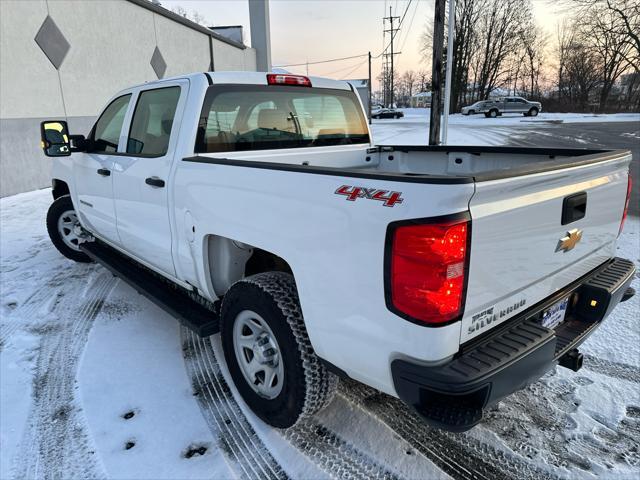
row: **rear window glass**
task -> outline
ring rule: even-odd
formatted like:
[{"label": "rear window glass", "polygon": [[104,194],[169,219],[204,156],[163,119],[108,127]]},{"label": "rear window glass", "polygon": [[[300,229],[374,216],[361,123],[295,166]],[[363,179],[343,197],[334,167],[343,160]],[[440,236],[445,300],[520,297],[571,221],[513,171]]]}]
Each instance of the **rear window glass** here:
[{"label": "rear window glass", "polygon": [[200,120],[195,151],[201,153],[323,146],[370,143],[366,121],[355,93],[341,90],[278,86],[213,86],[208,90]]}]

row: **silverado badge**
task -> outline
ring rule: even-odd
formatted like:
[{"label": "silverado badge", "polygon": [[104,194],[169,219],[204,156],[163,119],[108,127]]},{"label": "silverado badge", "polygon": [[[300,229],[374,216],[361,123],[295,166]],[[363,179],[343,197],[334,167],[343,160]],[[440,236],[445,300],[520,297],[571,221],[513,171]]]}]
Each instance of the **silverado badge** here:
[{"label": "silverado badge", "polygon": [[566,252],[573,249],[577,243],[581,241],[582,237],[582,230],[577,229],[573,229],[568,231],[566,236],[562,237],[559,241],[556,251],[562,250]]}]

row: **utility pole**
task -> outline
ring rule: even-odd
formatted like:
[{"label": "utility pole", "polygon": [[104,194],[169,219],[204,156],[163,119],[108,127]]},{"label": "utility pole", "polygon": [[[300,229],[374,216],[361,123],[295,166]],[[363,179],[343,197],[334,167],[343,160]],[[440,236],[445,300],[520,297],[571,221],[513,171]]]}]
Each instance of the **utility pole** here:
[{"label": "utility pole", "polygon": [[372,122],[371,118],[372,102],[372,79],[371,75],[372,65],[372,58],[370,50],[368,53],[368,93],[369,97],[368,106],[368,120],[370,125]]},{"label": "utility pole", "polygon": [[441,79],[444,32],[445,0],[435,0],[434,25],[433,33],[432,86],[432,93],[429,132],[429,145],[438,145],[440,142],[441,101]]},{"label": "utility pole", "polygon": [[387,70],[389,89],[389,107],[393,109],[394,99],[394,56],[399,54],[402,52],[394,52],[394,39],[395,35],[399,29],[394,27],[394,20],[399,20],[401,17],[392,15],[392,7],[389,5],[389,17],[386,17],[382,20],[389,21],[390,26],[389,30],[383,30],[390,33],[390,53],[384,53],[385,59],[389,58],[390,70]]},{"label": "utility pole", "polygon": [[452,87],[451,83],[452,79],[453,59],[453,54],[455,31],[455,0],[449,0],[448,36],[447,53],[447,60],[445,82],[445,94],[443,123],[442,134],[442,143],[447,145],[448,129],[448,119],[450,111],[451,93]]}]

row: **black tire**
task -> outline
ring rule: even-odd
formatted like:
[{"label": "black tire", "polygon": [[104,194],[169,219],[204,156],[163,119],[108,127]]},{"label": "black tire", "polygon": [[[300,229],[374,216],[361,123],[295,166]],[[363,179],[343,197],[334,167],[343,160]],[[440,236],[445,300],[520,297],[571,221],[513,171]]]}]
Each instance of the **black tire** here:
[{"label": "black tire", "polygon": [[46,223],[49,236],[52,242],[59,252],[66,257],[77,262],[86,263],[92,262],[91,258],[84,253],[67,245],[63,239],[58,227],[58,223],[61,216],[70,211],[75,211],[72,201],[69,195],[65,195],[56,199],[51,205],[47,213]]},{"label": "black tire", "polygon": [[[338,378],[326,370],[315,354],[308,338],[299,303],[295,282],[290,274],[279,272],[269,272],[251,276],[235,283],[224,296],[221,312],[221,338],[226,362],[233,381],[243,399],[256,415],[270,425],[279,428],[289,428],[305,417],[312,416],[323,408],[331,401],[337,387]],[[279,358],[283,363],[284,370],[282,391],[274,398],[269,399],[258,394],[245,378],[237,359],[234,344],[234,324],[240,313],[247,310],[257,313],[271,329],[279,347]]]},{"label": "black tire", "polygon": [[474,110],[470,110],[467,115],[474,115],[475,113],[475,111]]},{"label": "black tire", "polygon": [[532,116],[533,117],[537,116],[539,112],[537,108],[534,107],[530,109],[528,113],[528,116]]},{"label": "black tire", "polygon": [[494,109],[492,109],[488,112],[488,116],[491,118],[496,118],[499,114],[498,110]]},{"label": "black tire", "polygon": [[487,112],[485,112],[484,115],[486,118],[490,118],[490,114]]}]

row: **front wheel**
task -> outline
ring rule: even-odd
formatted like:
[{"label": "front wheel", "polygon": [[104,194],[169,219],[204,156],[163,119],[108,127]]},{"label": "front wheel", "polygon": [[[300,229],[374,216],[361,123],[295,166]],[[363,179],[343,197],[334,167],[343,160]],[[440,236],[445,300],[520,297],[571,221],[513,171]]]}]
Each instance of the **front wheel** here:
[{"label": "front wheel", "polygon": [[531,108],[528,113],[529,116],[533,117],[537,116],[539,112],[537,108],[533,107],[535,108]]},{"label": "front wheel", "polygon": [[244,400],[254,413],[267,423],[278,428],[287,428],[296,424],[300,419],[313,415],[326,406],[333,397],[337,384],[337,377],[327,371],[316,356],[308,338],[300,307],[295,282],[290,274],[279,272],[269,272],[251,276],[235,283],[224,296],[221,313],[221,338],[226,362],[233,381]]},{"label": "front wheel", "polygon": [[65,195],[58,198],[53,202],[48,211],[46,221],[48,233],[52,242],[61,254],[68,258],[77,262],[88,263],[92,261],[90,257],[80,250],[79,246],[83,235],[84,234],[74,207],[69,195]]},{"label": "front wheel", "polygon": [[491,118],[496,118],[498,115],[499,114],[498,110],[492,109],[491,111],[490,109],[489,116]]}]

